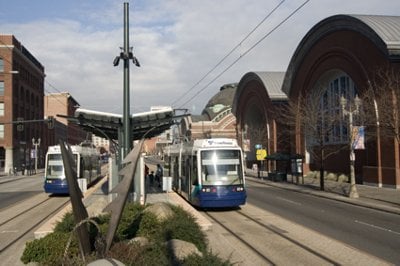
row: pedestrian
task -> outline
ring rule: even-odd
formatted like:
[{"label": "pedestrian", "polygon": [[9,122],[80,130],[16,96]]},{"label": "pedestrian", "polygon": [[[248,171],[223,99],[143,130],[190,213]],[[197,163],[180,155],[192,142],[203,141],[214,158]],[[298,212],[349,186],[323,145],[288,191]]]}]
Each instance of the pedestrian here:
[{"label": "pedestrian", "polygon": [[154,171],[151,171],[151,172],[148,176],[150,183],[151,186],[153,186],[154,182]]},{"label": "pedestrian", "polygon": [[161,187],[161,183],[163,176],[163,169],[160,164],[157,164],[156,175],[156,181],[157,181],[159,185],[157,186]]},{"label": "pedestrian", "polygon": [[149,168],[145,163],[145,167],[144,176],[147,178],[149,174]]}]

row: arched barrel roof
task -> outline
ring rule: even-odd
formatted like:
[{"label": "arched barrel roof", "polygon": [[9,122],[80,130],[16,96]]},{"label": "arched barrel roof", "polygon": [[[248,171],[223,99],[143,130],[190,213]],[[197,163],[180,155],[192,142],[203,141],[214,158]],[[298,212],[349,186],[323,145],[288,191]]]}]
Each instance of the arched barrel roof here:
[{"label": "arched barrel roof", "polygon": [[241,79],[238,85],[235,96],[233,102],[232,111],[234,114],[238,111],[236,109],[241,96],[242,95],[247,83],[251,81],[256,81],[262,84],[266,90],[268,95],[272,101],[275,100],[283,100],[287,99],[286,94],[282,92],[282,83],[286,72],[247,72]]},{"label": "arched barrel roof", "polygon": [[378,49],[390,60],[400,60],[400,16],[359,15],[336,15],[327,18],[315,25],[305,36],[300,43],[295,51],[289,64],[283,84],[282,89],[289,96],[292,85],[293,78],[296,74],[298,67],[317,42],[325,36],[337,31],[354,31],[364,36],[373,42]]}]

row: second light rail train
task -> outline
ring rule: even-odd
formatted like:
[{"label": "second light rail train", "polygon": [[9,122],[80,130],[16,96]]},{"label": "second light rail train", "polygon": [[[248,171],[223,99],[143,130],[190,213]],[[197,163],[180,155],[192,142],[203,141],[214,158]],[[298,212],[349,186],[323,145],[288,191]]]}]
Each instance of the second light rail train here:
[{"label": "second light rail train", "polygon": [[[61,194],[69,194],[69,190],[64,168],[60,146],[56,145],[54,146],[49,146],[48,151],[46,154],[45,167],[45,174],[44,189],[46,193]],[[76,166],[75,170],[77,174],[78,179],[82,178],[86,180],[86,185],[90,187],[90,184],[101,176],[100,154],[95,147],[88,143],[81,143],[83,144],[70,146]]]},{"label": "second light rail train", "polygon": [[237,207],[246,203],[247,196],[245,186],[245,179],[243,165],[243,154],[235,139],[219,138],[215,139],[200,139],[189,142],[184,142],[166,147],[165,153],[166,159],[166,164],[169,165],[170,175],[172,178],[172,188],[193,205],[202,208]]}]

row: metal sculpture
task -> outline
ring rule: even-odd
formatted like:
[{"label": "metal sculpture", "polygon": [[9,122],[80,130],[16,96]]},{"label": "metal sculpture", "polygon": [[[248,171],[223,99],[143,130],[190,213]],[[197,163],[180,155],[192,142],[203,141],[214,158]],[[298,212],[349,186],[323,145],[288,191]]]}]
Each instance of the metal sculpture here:
[{"label": "metal sculpture", "polygon": [[[82,201],[83,196],[78,184],[77,181],[76,164],[73,158],[73,155],[70,146],[66,143],[61,140],[59,142],[67,181],[72,208],[74,219],[76,224],[82,224],[80,223],[88,218],[88,214],[86,209]],[[76,230],[78,238],[79,245],[82,256],[87,255],[91,253],[91,247],[89,239],[89,235],[88,230],[86,226],[79,226]]]},{"label": "metal sculpture", "polygon": [[117,198],[113,200],[110,204],[105,207],[103,211],[107,212],[111,212],[111,216],[107,233],[106,238],[106,243],[105,252],[107,252],[111,246],[112,242],[122,214],[130,189],[131,189],[138,161],[144,140],[144,137],[125,158],[121,163],[126,165],[119,171],[119,175],[123,176],[122,181],[110,192],[118,194]]}]

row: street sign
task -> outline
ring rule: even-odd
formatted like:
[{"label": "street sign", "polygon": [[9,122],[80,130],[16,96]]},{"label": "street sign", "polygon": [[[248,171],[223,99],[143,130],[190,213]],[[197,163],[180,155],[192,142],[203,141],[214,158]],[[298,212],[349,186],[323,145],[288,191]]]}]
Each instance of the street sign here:
[{"label": "street sign", "polygon": [[256,151],[256,156],[257,160],[265,160],[265,159],[267,155],[267,153],[266,149],[259,149],[257,150]]}]

